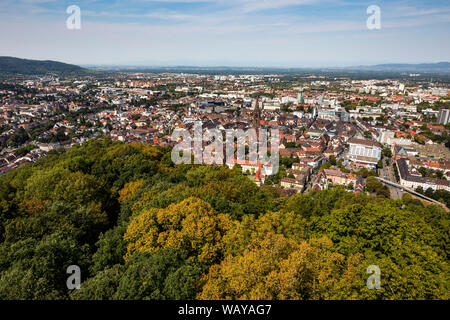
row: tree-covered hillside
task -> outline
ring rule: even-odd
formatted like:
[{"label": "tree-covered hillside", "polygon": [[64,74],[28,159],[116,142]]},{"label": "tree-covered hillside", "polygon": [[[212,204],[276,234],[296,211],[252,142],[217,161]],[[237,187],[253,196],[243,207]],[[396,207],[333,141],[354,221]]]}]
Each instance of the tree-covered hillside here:
[{"label": "tree-covered hillside", "polygon": [[[26,165],[0,177],[0,299],[438,299],[449,299],[449,215],[437,206],[424,207],[419,201],[408,198],[394,201],[334,189],[286,198],[271,187],[259,188],[236,168],[197,166],[173,166],[169,150],[138,144],[124,144],[103,139],[90,141],[67,151],[53,152],[33,165]],[[79,265],[82,271],[81,290],[68,290],[66,285],[68,265]],[[368,265],[378,265],[381,270],[381,290],[369,290],[366,285]]]},{"label": "tree-covered hillside", "polygon": [[68,75],[85,75],[94,74],[94,72],[75,65],[63,63],[55,61],[46,60],[46,61],[23,59],[12,57],[0,57],[0,73],[14,74],[35,75],[41,75],[49,73],[54,73]]}]

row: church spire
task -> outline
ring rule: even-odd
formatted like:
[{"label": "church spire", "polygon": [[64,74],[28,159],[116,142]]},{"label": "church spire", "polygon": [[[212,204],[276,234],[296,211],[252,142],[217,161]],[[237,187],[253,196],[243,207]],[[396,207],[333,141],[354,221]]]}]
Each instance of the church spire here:
[{"label": "church spire", "polygon": [[257,97],[253,113],[253,127],[258,133],[259,131],[261,116],[261,110],[259,104],[259,100]]}]

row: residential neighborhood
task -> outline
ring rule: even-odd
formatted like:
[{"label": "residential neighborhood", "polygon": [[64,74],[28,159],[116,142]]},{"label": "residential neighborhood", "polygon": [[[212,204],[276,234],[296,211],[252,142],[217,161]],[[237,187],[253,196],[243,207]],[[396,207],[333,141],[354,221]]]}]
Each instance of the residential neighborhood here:
[{"label": "residential neighborhood", "polygon": [[[449,122],[449,89],[447,85],[407,79],[361,80],[315,76],[293,78],[282,74],[250,74],[215,75],[175,73],[117,73],[109,76],[77,78],[61,78],[51,75],[9,79],[0,84],[0,172],[5,173],[25,163],[33,163],[43,156],[62,148],[68,149],[89,139],[105,137],[127,143],[136,142],[164,147],[172,147],[177,143],[170,136],[176,128],[183,128],[193,133],[195,123],[201,122],[203,130],[214,129],[224,130],[279,129],[279,142],[280,170],[276,173],[264,163],[247,160],[236,160],[235,164],[259,186],[274,185],[281,193],[292,194],[340,186],[351,192],[365,192],[365,181],[368,176],[376,176],[396,182],[403,186],[424,192],[429,189],[450,191],[448,182],[450,177]],[[391,189],[391,196],[400,197],[403,191]]]}]

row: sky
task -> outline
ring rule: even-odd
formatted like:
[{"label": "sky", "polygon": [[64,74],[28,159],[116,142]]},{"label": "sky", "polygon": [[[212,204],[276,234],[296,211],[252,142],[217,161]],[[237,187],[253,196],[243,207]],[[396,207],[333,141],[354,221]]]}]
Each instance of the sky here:
[{"label": "sky", "polygon": [[[391,63],[416,63],[450,61],[450,0],[429,0],[425,1],[407,0],[370,1],[354,0],[79,0],[0,0],[0,56],[12,56],[29,59],[54,60],[81,65],[189,66],[282,67],[337,67]],[[81,29],[68,29],[66,23],[70,15],[66,11],[70,5],[77,5],[81,11]],[[373,4],[380,8],[380,29],[369,30],[366,22],[370,16],[366,9]]]}]

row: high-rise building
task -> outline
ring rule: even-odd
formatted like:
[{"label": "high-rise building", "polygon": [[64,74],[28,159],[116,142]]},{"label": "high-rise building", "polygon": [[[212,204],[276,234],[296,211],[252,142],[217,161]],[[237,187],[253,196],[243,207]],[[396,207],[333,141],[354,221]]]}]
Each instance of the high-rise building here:
[{"label": "high-rise building", "polygon": [[303,95],[301,91],[299,91],[298,94],[297,100],[297,104],[304,104],[304,99]]},{"label": "high-rise building", "polygon": [[318,104],[321,106],[323,103],[323,96],[321,96],[323,95],[319,96],[318,100]]},{"label": "high-rise building", "polygon": [[450,122],[450,109],[444,109],[440,110],[438,118],[438,123],[446,125],[447,124]]},{"label": "high-rise building", "polygon": [[313,107],[312,112],[312,118],[315,118],[318,114],[318,112],[317,107]]}]

